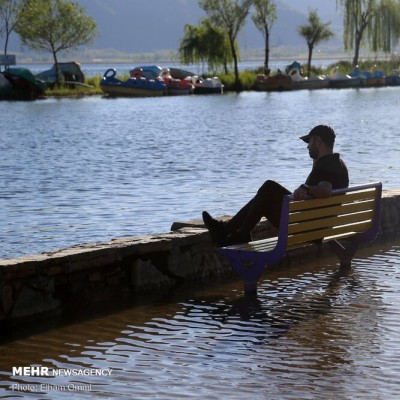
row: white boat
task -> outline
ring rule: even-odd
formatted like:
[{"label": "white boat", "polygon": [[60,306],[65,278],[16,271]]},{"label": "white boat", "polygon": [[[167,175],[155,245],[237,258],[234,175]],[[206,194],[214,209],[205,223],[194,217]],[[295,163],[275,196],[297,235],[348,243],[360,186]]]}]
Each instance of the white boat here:
[{"label": "white boat", "polygon": [[305,77],[302,76],[300,72],[297,68],[293,68],[287,73],[291,78],[293,82],[293,89],[318,89],[325,88],[329,86],[330,82],[325,76]]},{"label": "white boat", "polygon": [[187,76],[186,80],[190,81],[194,85],[194,94],[223,94],[223,85],[218,77],[208,78],[199,77],[198,75]]},{"label": "white boat", "polygon": [[364,80],[360,77],[354,77],[354,78],[349,75],[345,74],[340,74],[339,69],[338,67],[335,67],[335,69],[331,74],[326,77],[329,81],[329,87],[334,88],[343,88],[358,87],[362,86]]}]

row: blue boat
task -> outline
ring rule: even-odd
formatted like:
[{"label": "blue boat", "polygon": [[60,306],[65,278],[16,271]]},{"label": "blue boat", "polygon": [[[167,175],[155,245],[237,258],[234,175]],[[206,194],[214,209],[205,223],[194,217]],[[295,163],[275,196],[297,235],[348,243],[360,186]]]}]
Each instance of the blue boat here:
[{"label": "blue boat", "polygon": [[167,94],[167,87],[161,79],[149,79],[143,76],[143,72],[139,70],[135,71],[127,80],[123,81],[117,78],[116,77],[116,69],[108,69],[105,73],[100,83],[100,87],[103,92],[109,96],[118,97],[124,96],[125,97],[135,97],[158,96],[162,96]]},{"label": "blue boat", "polygon": [[399,86],[400,84],[400,70],[398,69],[390,71],[390,74],[386,75],[385,80],[386,85],[391,86]]}]

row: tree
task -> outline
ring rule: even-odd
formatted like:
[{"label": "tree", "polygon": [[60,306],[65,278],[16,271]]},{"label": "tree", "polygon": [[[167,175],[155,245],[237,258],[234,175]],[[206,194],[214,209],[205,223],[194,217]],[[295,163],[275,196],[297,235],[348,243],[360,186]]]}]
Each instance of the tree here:
[{"label": "tree", "polygon": [[237,35],[244,25],[246,18],[253,3],[253,0],[199,0],[199,5],[207,14],[211,22],[225,32],[228,38],[231,52],[234,64],[235,82],[236,90],[240,90],[242,86],[240,81],[238,67],[238,54],[236,44]]},{"label": "tree", "polygon": [[255,13],[251,16],[254,23],[258,30],[262,33],[264,37],[265,47],[265,52],[264,67],[266,73],[269,68],[269,60],[270,46],[269,41],[270,35],[270,31],[277,17],[276,10],[276,4],[269,0],[254,0]]},{"label": "tree", "polygon": [[4,55],[7,55],[8,46],[9,38],[11,34],[16,28],[22,15],[26,6],[28,0],[0,0],[0,22],[3,21],[3,26],[0,25],[0,34],[4,34],[5,36]]},{"label": "tree", "polygon": [[180,60],[183,64],[202,63],[207,63],[209,70],[215,70],[222,65],[227,73],[227,64],[232,61],[228,39],[226,35],[221,29],[216,27],[207,18],[203,18],[199,26],[195,26],[188,24],[184,27],[185,35],[181,41],[179,50]]},{"label": "tree", "polygon": [[308,20],[309,24],[299,26],[298,30],[300,35],[306,39],[308,50],[307,78],[310,76],[311,62],[313,50],[316,45],[321,42],[328,40],[334,36],[333,32],[328,28],[331,22],[323,24],[316,13],[318,12],[313,10],[309,12]]},{"label": "tree", "polygon": [[17,31],[21,38],[22,43],[33,50],[48,51],[52,53],[56,70],[56,81],[59,76],[57,55],[61,51],[73,49],[85,44],[91,43],[95,38],[97,34],[96,23],[92,17],[85,15],[85,9],[81,7],[76,3],[62,0],[29,0],[29,4],[22,16],[17,27]]},{"label": "tree", "polygon": [[360,49],[363,44],[367,43],[373,51],[381,50],[385,52],[390,52],[392,47],[396,45],[400,37],[400,3],[395,0],[336,0],[343,10],[344,34],[344,45],[346,50],[350,49],[354,49],[353,66],[357,66],[358,62]]}]

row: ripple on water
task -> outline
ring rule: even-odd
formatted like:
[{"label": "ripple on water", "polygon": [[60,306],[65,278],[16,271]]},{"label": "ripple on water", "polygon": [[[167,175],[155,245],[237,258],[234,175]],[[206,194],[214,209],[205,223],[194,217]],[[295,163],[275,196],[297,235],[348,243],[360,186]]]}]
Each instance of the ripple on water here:
[{"label": "ripple on water", "polygon": [[0,183],[0,258],[41,252],[80,243],[107,241],[111,238],[169,231],[173,221],[198,218],[204,208],[218,215],[233,213],[254,195],[258,187],[267,179],[273,179],[292,189],[305,179],[311,166],[305,145],[297,138],[316,124],[321,122],[332,124],[338,133],[337,148],[349,166],[351,183],[382,180],[385,189],[399,187],[397,168],[399,151],[391,144],[398,142],[398,88],[379,88],[379,90],[298,91],[291,93],[267,93],[251,92],[218,96],[185,96],[142,99],[108,99],[97,97],[82,99],[51,99],[35,102],[0,102],[0,111],[3,125],[13,128],[0,131]]},{"label": "ripple on water", "polygon": [[[341,271],[332,257],[311,263],[295,265],[286,270],[273,269],[265,274],[257,297],[243,297],[241,281],[223,279],[207,285],[152,304],[136,306],[115,314],[61,327],[23,339],[12,341],[2,346],[0,362],[0,394],[19,395],[6,390],[12,384],[91,385],[91,391],[81,391],[78,398],[122,398],[165,399],[188,398],[199,399],[244,398],[267,399],[326,399],[327,393],[334,398],[395,399],[400,389],[399,373],[400,339],[400,301],[398,295],[400,283],[400,246],[386,245],[380,250],[373,248],[360,250],[351,270]],[[111,376],[57,377],[10,377],[11,367],[19,365],[43,365],[58,369],[80,368],[112,369]],[[26,394],[26,398],[35,398],[40,391],[40,398],[63,399],[71,395],[65,391],[44,390]]]}]

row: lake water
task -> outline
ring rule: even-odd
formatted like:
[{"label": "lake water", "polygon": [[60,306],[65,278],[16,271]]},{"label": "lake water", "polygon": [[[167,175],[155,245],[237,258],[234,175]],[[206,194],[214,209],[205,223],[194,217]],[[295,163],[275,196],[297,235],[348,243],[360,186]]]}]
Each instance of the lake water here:
[{"label": "lake water", "polygon": [[[0,397],[10,399],[147,399],[158,400],[195,399],[209,400],[230,399],[282,400],[303,399],[315,400],[338,399],[398,400],[400,389],[400,243],[380,245],[359,251],[351,270],[339,271],[335,257],[328,257],[310,262],[295,262],[288,268],[275,268],[266,272],[261,281],[257,298],[242,296],[242,282],[226,277],[176,289],[173,293],[155,298],[150,302],[139,302],[108,315],[98,315],[83,321],[76,320],[24,337],[10,337],[1,343],[0,368]],[[12,376],[13,367],[43,366],[49,369],[49,376]]]},{"label": "lake water", "polygon": [[204,208],[215,215],[232,214],[251,197],[266,179],[275,179],[292,190],[304,181],[312,165],[305,145],[299,138],[318,123],[332,124],[337,134],[337,150],[348,164],[352,184],[381,180],[385,189],[399,188],[400,87],[383,88],[303,91],[282,93],[248,92],[218,95],[125,99],[109,99],[101,96],[73,99],[49,99],[31,102],[0,102],[1,127],[0,138],[0,259],[57,249],[80,243],[108,241],[112,238],[166,232],[173,222],[199,218]]}]

